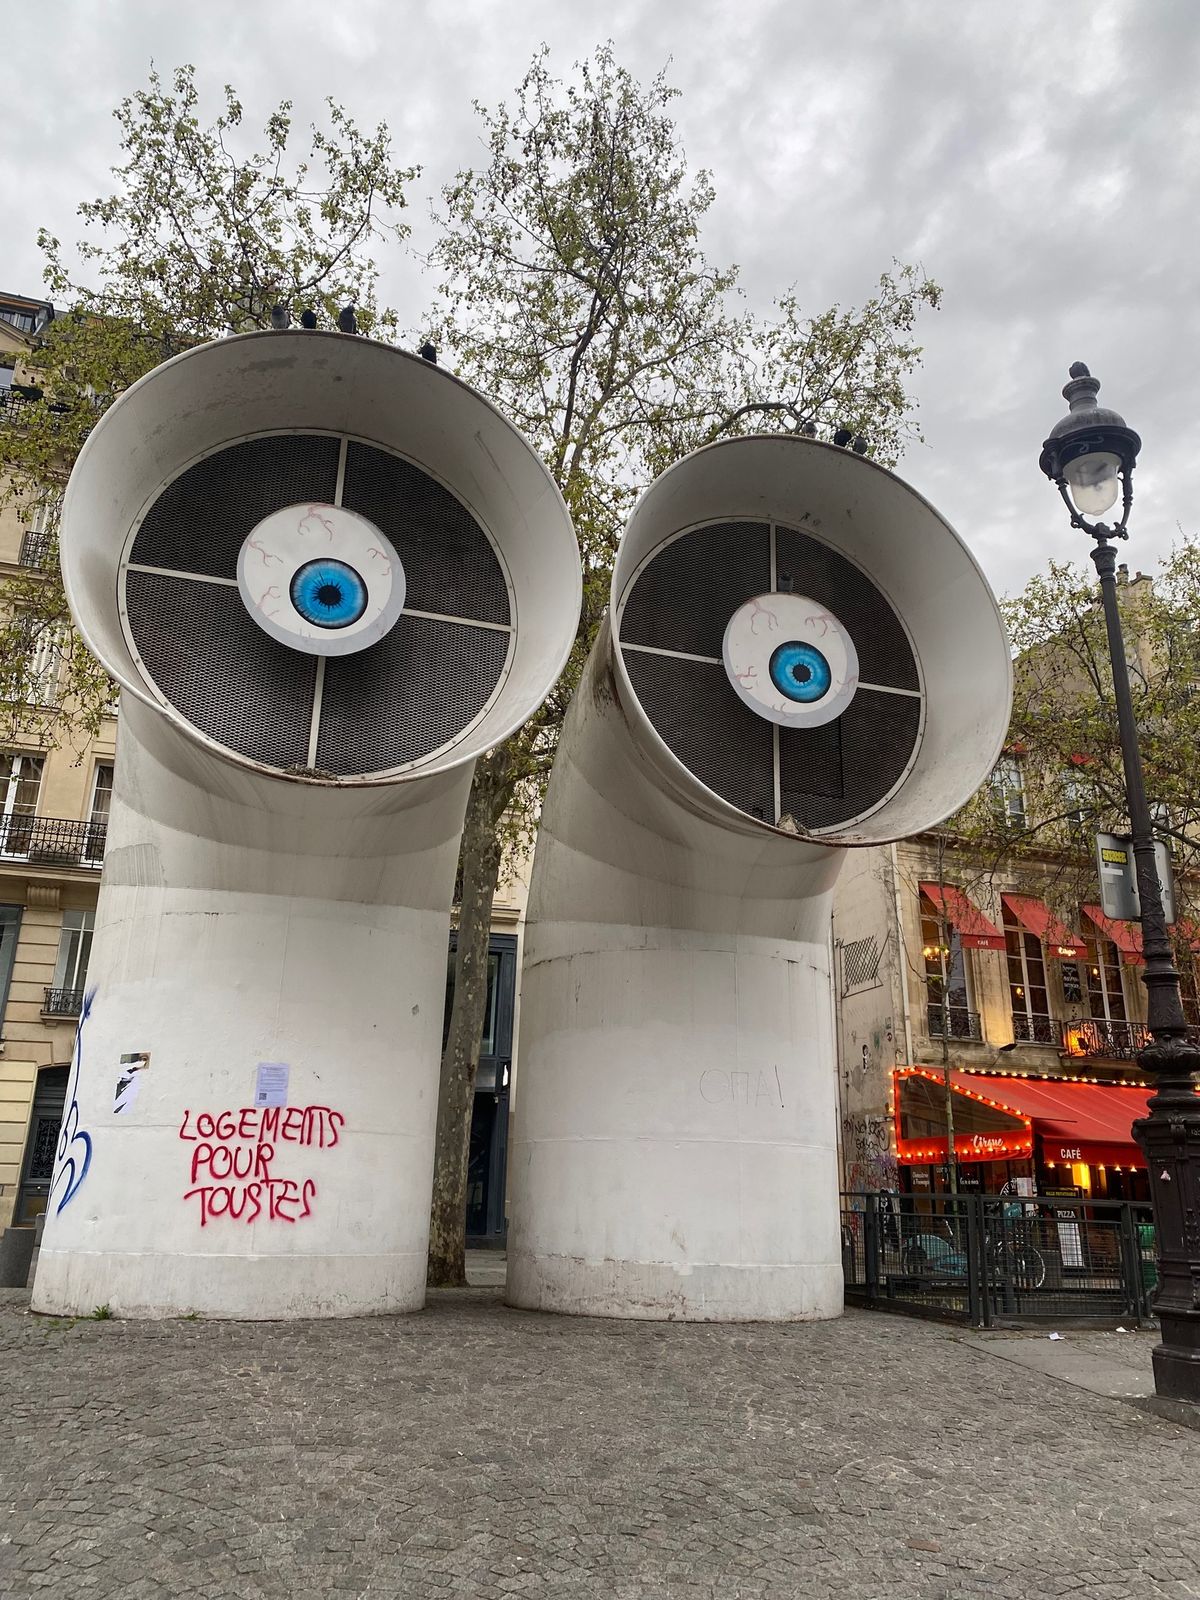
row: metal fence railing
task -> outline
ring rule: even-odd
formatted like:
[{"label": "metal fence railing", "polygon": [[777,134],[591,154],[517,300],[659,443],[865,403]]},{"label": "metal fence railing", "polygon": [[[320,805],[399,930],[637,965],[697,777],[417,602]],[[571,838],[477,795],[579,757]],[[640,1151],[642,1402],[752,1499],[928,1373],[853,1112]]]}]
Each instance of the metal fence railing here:
[{"label": "metal fence railing", "polygon": [[858,1192],[842,1194],[842,1251],[847,1301],[911,1310],[986,1326],[1006,1320],[1117,1318],[1136,1323],[1149,1321],[1156,1280],[1153,1211],[1148,1203],[1061,1198],[978,1195],[907,1195]]},{"label": "metal fence railing", "polygon": [[1029,1013],[1014,1010],[1012,1014],[1014,1040],[1018,1042],[1028,1042],[1052,1045],[1061,1048],[1063,1040],[1063,1025],[1060,1020],[1047,1014]]},{"label": "metal fence railing", "polygon": [[81,989],[73,989],[46,987],[44,991],[43,1015],[71,1018],[78,1018],[81,1014],[85,991]]},{"label": "metal fence railing", "polygon": [[85,821],[14,813],[0,817],[0,858],[12,857],[49,866],[102,867],[105,847],[107,823],[105,819]]},{"label": "metal fence railing", "polygon": [[949,1038],[982,1041],[983,1035],[980,1014],[967,1008],[954,1005],[945,1005],[939,1002],[930,1002],[927,1007],[927,1022],[929,1037],[934,1038]]}]

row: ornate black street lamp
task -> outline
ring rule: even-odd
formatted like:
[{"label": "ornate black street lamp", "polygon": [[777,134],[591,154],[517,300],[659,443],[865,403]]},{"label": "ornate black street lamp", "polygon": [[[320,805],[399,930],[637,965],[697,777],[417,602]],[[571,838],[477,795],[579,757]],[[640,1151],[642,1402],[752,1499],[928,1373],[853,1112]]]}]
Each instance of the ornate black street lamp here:
[{"label": "ornate black street lamp", "polygon": [[[1153,1302],[1163,1338],[1152,1354],[1157,1395],[1200,1406],[1200,1105],[1192,1077],[1200,1067],[1200,1049],[1190,1041],[1163,907],[1116,590],[1116,539],[1124,539],[1132,501],[1132,474],[1141,442],[1119,414],[1097,405],[1098,382],[1083,363],[1074,363],[1063,391],[1071,412],[1055,425],[1044,445],[1039,465],[1058,488],[1073,525],[1096,540],[1091,555],[1098,573],[1110,655],[1141,911],[1149,1026],[1153,1039],[1137,1059],[1154,1084],[1147,1115],[1133,1129],[1147,1160],[1156,1224],[1159,1285]],[[1111,527],[1085,518],[1100,516],[1114,506],[1121,493],[1121,520]]]}]

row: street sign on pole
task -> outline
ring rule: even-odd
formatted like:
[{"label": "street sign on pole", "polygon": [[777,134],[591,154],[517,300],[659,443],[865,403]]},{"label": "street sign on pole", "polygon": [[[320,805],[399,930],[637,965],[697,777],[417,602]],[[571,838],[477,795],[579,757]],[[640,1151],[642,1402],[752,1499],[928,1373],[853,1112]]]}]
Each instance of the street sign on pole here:
[{"label": "street sign on pole", "polygon": [[[1114,920],[1139,920],[1141,912],[1134,857],[1129,836],[1098,832],[1096,839],[1097,868],[1101,895],[1101,908],[1105,916]],[[1154,841],[1155,859],[1162,896],[1165,920],[1169,925],[1176,921],[1174,887],[1168,848],[1164,841]]]}]

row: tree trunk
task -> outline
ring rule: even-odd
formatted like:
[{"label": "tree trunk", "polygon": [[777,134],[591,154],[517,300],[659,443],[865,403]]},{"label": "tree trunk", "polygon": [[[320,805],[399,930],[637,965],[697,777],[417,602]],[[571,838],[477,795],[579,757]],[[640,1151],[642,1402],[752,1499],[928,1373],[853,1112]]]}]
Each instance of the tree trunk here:
[{"label": "tree trunk", "polygon": [[430,1286],[465,1286],[465,1215],[470,1132],[487,994],[489,941],[492,907],[504,851],[499,829],[507,786],[508,760],[502,749],[478,760],[467,806],[460,854],[461,880],[454,990],[448,1033],[441,1065],[427,1280]]}]

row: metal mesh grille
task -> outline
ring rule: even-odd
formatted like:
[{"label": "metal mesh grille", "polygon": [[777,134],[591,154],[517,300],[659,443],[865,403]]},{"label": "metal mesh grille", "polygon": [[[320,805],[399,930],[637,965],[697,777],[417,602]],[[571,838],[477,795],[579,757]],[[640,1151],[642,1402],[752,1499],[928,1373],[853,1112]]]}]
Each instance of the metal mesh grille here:
[{"label": "metal mesh grille", "polygon": [[310,501],[330,503],[335,495],[340,440],[314,435],[290,435],[244,440],[194,464],[164,490],[145,517],[135,539],[129,560],[133,562],[228,578],[236,577],[237,557],[244,539],[265,516],[286,506]]},{"label": "metal mesh grille", "polygon": [[[729,684],[722,666],[623,650],[632,685],[653,725],[677,758],[709,788],[747,813],[774,822],[772,725],[745,706]],[[749,598],[771,590],[768,524],[729,521],[693,531],[668,544],[640,573],[626,602],[619,627],[621,642],[719,658],[728,617]],[[805,829],[830,828],[866,813],[892,789],[907,767],[920,733],[921,698],[861,689],[838,720],[812,729],[778,729],[780,811]],[[918,669],[908,638],[889,601],[853,563],[809,535],[793,529],[776,528],[777,585],[808,597],[834,612],[856,644],[862,681],[918,690]]]},{"label": "metal mesh grille", "polygon": [[482,709],[500,678],[512,636],[507,632],[415,617],[405,613],[384,640],[356,655],[328,659],[325,673],[316,766],[338,776],[385,771],[422,757],[459,734]]},{"label": "metal mesh grille", "polygon": [[[780,729],[780,781],[781,809],[809,829],[830,827],[862,814],[886,795],[902,775],[917,743],[922,702],[915,696],[897,695],[861,688],[839,720],[815,730]],[[840,743],[841,786],[833,788],[826,736],[833,729]]]},{"label": "metal mesh grille", "polygon": [[862,939],[845,943],[842,948],[842,995],[854,989],[877,986],[881,954],[876,937],[869,936]]},{"label": "metal mesh grille", "polygon": [[769,526],[765,523],[727,522],[702,528],[678,538],[658,554],[638,576],[624,606],[620,624],[620,640],[719,658],[725,631],[731,614],[746,600],[771,590]]},{"label": "metal mesh grille", "polygon": [[721,666],[628,650],[622,654],[633,688],[653,725],[675,755],[703,784],[747,814],[774,823],[773,748],[772,727],[738,700]]},{"label": "metal mesh grille", "polygon": [[126,602],[132,636],[150,678],[188,721],[225,747],[267,765],[284,768],[306,764],[316,661],[273,640],[251,619],[236,588],[132,571],[126,576]]},{"label": "metal mesh grille", "polygon": [[503,624],[511,622],[507,588],[502,568],[489,539],[469,512],[447,490],[414,465],[376,449],[352,442],[348,447],[342,504],[366,517],[393,542],[405,570],[408,608]]},{"label": "metal mesh grille", "polygon": [[788,587],[818,602],[836,615],[856,644],[861,680],[915,690],[920,687],[917,668],[907,636],[889,602],[865,574],[842,555],[801,532],[780,527],[776,531],[776,563],[780,589]]}]

